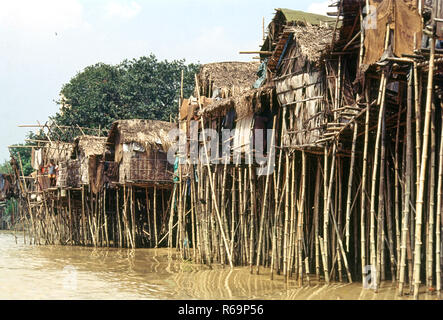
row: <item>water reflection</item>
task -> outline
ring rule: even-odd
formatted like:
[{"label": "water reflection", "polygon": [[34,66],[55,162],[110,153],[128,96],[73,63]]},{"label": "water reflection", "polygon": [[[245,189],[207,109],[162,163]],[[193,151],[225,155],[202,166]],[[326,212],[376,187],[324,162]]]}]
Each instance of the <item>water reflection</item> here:
[{"label": "water reflection", "polygon": [[[281,276],[276,276],[274,280],[270,280],[269,270],[261,269],[261,275],[249,274],[249,268],[230,268],[217,265],[210,266],[196,265],[180,259],[180,255],[175,250],[161,249],[139,249],[135,250],[55,246],[32,246],[23,243],[23,237],[18,237],[17,244],[12,232],[0,232],[0,299],[395,299],[395,288],[389,283],[384,284],[377,294],[369,290],[362,290],[360,283],[352,284],[339,283],[326,286],[317,282],[311,277],[311,285],[299,289],[295,281],[285,282]],[[436,299],[435,295],[422,296],[429,299]]]}]

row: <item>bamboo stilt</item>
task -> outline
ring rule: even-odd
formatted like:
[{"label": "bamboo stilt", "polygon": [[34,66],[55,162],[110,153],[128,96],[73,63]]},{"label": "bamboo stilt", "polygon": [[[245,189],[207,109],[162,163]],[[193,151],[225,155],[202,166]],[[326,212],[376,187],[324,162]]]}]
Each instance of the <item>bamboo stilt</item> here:
[{"label": "bamboo stilt", "polygon": [[[305,151],[302,151],[302,171],[301,188],[302,190],[300,196],[299,204],[298,206],[299,210],[298,221],[298,248],[299,270],[299,286],[301,287],[303,283],[303,277],[302,258],[303,260],[302,253],[303,229],[303,222],[304,210],[306,187],[306,156]],[[308,268],[307,271],[308,273]]]},{"label": "bamboo stilt", "polygon": [[[381,280],[384,280],[384,265],[383,261],[384,253],[384,216],[386,211],[384,194],[385,190],[385,157],[386,151],[385,142],[385,114],[382,115],[381,140],[380,162],[379,195],[379,199],[377,219],[377,270],[380,270],[377,273],[377,288],[380,286]],[[372,182],[375,183],[375,181]]]},{"label": "bamboo stilt", "polygon": [[[443,180],[443,130],[441,130],[440,140],[439,157],[438,179],[437,188],[437,200],[436,223],[436,238],[435,245],[436,243],[435,258],[436,280],[436,290],[439,297],[441,293],[441,244],[442,246],[441,237],[442,221],[441,217],[442,213],[442,208],[443,186],[442,188]],[[441,123],[443,126],[443,113],[441,113]]]},{"label": "bamboo stilt", "polygon": [[174,214],[175,200],[177,185],[178,184],[174,184],[173,191],[171,198],[171,205],[169,221],[169,231],[168,244],[169,248],[172,248],[173,246],[173,232],[172,234],[173,222]]},{"label": "bamboo stilt", "polygon": [[366,234],[365,230],[366,226],[365,227],[366,214],[365,216],[366,204],[365,202],[366,198],[366,182],[367,170],[368,164],[367,166],[368,158],[367,160],[368,152],[369,129],[370,107],[369,102],[367,105],[365,123],[365,135],[364,142],[363,161],[361,191],[361,206],[360,211],[361,209],[360,219],[361,239],[360,237],[361,245],[361,258],[362,278],[364,274],[366,266]]},{"label": "bamboo stilt", "polygon": [[286,168],[285,172],[286,182],[287,189],[286,187],[285,208],[284,233],[283,238],[283,274],[287,279],[288,275],[288,254],[289,236],[288,231],[289,233],[289,210],[290,212],[289,203],[290,196],[289,193],[290,190],[289,185],[289,169],[290,171],[289,164],[290,164],[289,157],[288,153],[286,151],[285,156],[285,161]]},{"label": "bamboo stilt", "polygon": [[386,214],[388,233],[389,250],[390,264],[391,275],[393,284],[396,280],[395,261],[394,240],[393,235],[392,216],[391,205],[391,180],[389,170],[389,163],[387,160],[386,163],[385,169],[386,175]]},{"label": "bamboo stilt", "polygon": [[421,160],[419,185],[416,204],[415,236],[414,265],[414,299],[418,299],[419,292],[420,278],[421,254],[421,232],[423,208],[424,191],[424,187],[426,171],[426,165],[428,154],[428,144],[431,115],[431,109],[433,94],[432,96],[434,68],[435,46],[435,39],[431,37],[431,51],[429,63],[429,69],[427,91],[426,108],[425,121],[423,135],[423,142]]},{"label": "bamboo stilt", "polygon": [[327,243],[328,235],[328,225],[329,217],[328,219],[329,211],[328,213],[329,203],[329,199],[328,194],[329,196],[328,185],[328,150],[326,146],[324,149],[324,204],[323,211],[324,209],[323,224],[323,241],[324,241],[322,250],[324,255],[323,260],[325,276],[325,280],[327,284],[329,284],[328,251]]},{"label": "bamboo stilt", "polygon": [[319,236],[319,211],[320,201],[319,197],[320,189],[320,182],[321,174],[320,169],[321,164],[319,159],[318,158],[317,167],[317,172],[316,177],[314,201],[314,224],[315,232],[314,230],[315,242],[315,261],[316,275],[318,280],[320,277],[320,250],[318,238]]},{"label": "bamboo stilt", "polygon": [[[269,183],[271,172],[271,164],[273,152],[274,145],[275,133],[277,117],[274,116],[270,146],[270,152],[268,155],[266,179],[264,194],[262,209],[259,234],[257,254],[257,274],[259,274],[260,257],[262,242],[264,226],[264,222],[265,216],[267,212],[268,207],[268,203],[267,199],[268,197]],[[252,197],[254,197],[254,189],[252,189],[253,194]]]},{"label": "bamboo stilt", "polygon": [[[380,145],[380,141],[382,125],[382,121],[384,116],[385,106],[385,94],[387,78],[386,75],[386,71],[384,72],[381,79],[379,95],[380,105],[378,120],[378,124],[376,138],[372,179],[371,191],[370,210],[370,258],[371,264],[375,269],[376,278],[379,279],[378,275],[380,271],[376,269],[377,264],[376,259],[375,226],[375,201],[376,185],[377,177],[378,161]],[[387,39],[389,32],[389,28],[388,27]]]},{"label": "bamboo stilt", "polygon": [[401,245],[401,256],[399,264],[399,286],[398,293],[401,297],[403,294],[405,279],[407,240],[409,229],[409,215],[411,187],[412,161],[412,91],[412,69],[411,71],[408,83],[407,115],[406,130],[406,164],[405,177],[406,181],[404,183],[405,187],[404,200],[404,206],[402,216]]},{"label": "bamboo stilt", "polygon": [[427,228],[426,258],[426,286],[431,289],[433,285],[433,252],[434,248],[433,244],[434,236],[434,220],[435,198],[434,194],[435,190],[435,150],[436,146],[435,125],[435,106],[433,102],[431,105],[431,145],[429,181],[429,202]]},{"label": "bamboo stilt", "polygon": [[[394,181],[394,189],[395,187],[394,196],[395,200],[394,201],[395,228],[396,238],[396,252],[397,270],[396,277],[398,280],[400,273],[400,268],[401,250],[400,245],[401,241],[400,222],[400,203],[399,180],[399,146],[400,126],[401,112],[398,112],[397,125],[395,144],[394,167],[395,174]],[[411,79],[408,83],[407,100],[408,108],[412,110],[412,83]],[[412,77],[412,71],[409,76]],[[404,172],[404,165],[403,170]],[[405,138],[408,139],[408,137]]]},{"label": "bamboo stilt", "polygon": [[358,128],[358,124],[354,122],[354,129],[351,156],[350,170],[348,182],[347,200],[346,207],[346,224],[345,228],[346,232],[346,251],[349,252],[350,227],[350,221],[351,209],[350,211],[351,203],[351,196],[353,177],[354,172],[355,156],[355,151],[357,138]]}]

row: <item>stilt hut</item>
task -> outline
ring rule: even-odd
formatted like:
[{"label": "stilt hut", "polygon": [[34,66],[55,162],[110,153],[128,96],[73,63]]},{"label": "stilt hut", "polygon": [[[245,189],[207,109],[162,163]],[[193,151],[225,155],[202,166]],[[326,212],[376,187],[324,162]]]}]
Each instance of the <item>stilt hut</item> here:
[{"label": "stilt hut", "polygon": [[[32,148],[31,157],[31,164],[33,168],[37,173],[36,178],[37,180],[35,184],[39,191],[57,188],[55,187],[60,186],[60,180],[60,171],[64,175],[63,171],[64,165],[71,157],[72,151],[72,143],[57,141],[49,141],[39,148]],[[51,186],[48,169],[51,162],[60,169],[56,173],[56,185]]]},{"label": "stilt hut", "polygon": [[79,187],[79,185],[89,185],[94,193],[97,193],[101,188],[103,180],[104,170],[104,163],[103,159],[106,147],[107,137],[87,136],[81,136],[74,139],[73,152],[70,162],[68,172],[68,176],[77,176],[79,181],[74,181],[74,183],[68,185],[75,187]]},{"label": "stilt hut", "polygon": [[142,184],[154,184],[163,185],[167,188],[171,188],[173,168],[167,159],[167,152],[172,143],[168,135],[169,131],[175,128],[175,124],[163,121],[147,120],[121,120],[114,123],[111,128],[108,138],[108,142],[110,150],[110,158],[119,164],[119,183],[123,185],[127,183]]},{"label": "stilt hut", "polygon": [[173,164],[168,162],[167,153],[173,142],[169,136],[169,131],[176,128],[176,124],[162,121],[133,119],[116,121],[112,126],[107,139],[107,150],[105,156],[105,161],[111,161],[117,164],[119,168],[119,175],[115,192],[116,210],[116,217],[120,227],[117,239],[121,246],[136,247],[156,247],[162,244],[166,232],[167,209],[171,203],[171,194],[173,187],[173,175],[174,169]]},{"label": "stilt hut", "polygon": [[[216,260],[224,264],[251,264],[256,253],[249,250],[251,243],[257,240],[254,234],[252,239],[247,226],[255,225],[262,207],[257,205],[257,195],[264,192],[265,178],[259,176],[256,171],[258,165],[252,151],[256,146],[252,144],[254,129],[271,129],[273,124],[273,112],[277,110],[277,102],[272,88],[263,88],[253,89],[259,67],[257,63],[243,64],[243,69],[227,69],[222,67],[229,63],[211,64],[211,73],[204,66],[196,77],[195,104],[193,116],[194,130],[187,136],[194,148],[197,144],[201,160],[196,162],[191,150],[187,153],[185,164],[180,167],[180,175],[177,214],[174,221],[178,224],[177,239],[169,239],[170,246],[177,245],[187,258],[192,256],[195,260],[209,263]],[[201,129],[212,129],[219,137],[208,137],[208,131]],[[208,83],[212,83],[214,78],[216,84],[211,90],[207,89]],[[233,233],[232,225],[239,226],[238,233]],[[234,82],[237,90],[229,90]]]}]

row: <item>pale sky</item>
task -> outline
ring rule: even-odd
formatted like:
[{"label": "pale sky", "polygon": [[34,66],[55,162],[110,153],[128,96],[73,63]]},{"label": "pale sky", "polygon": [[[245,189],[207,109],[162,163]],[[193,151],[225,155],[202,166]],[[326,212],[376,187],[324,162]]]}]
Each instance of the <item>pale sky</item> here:
[{"label": "pale sky", "polygon": [[116,65],[123,60],[153,54],[160,60],[184,59],[188,62],[251,61],[252,55],[241,55],[237,52],[258,50],[262,40],[262,20],[264,16],[266,27],[274,15],[274,8],[287,8],[322,14],[332,10],[328,8],[329,0],[239,0],[53,0],[0,0],[0,118],[2,125],[0,136],[0,163],[9,158],[8,145],[23,142],[29,129],[17,128],[21,124],[43,123],[59,109],[55,103],[62,86],[85,67],[100,62]]}]

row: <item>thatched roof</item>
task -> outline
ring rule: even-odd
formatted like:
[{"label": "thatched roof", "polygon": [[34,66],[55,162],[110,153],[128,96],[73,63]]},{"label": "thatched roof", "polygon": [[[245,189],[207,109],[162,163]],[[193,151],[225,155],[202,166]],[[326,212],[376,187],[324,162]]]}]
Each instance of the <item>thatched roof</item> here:
[{"label": "thatched roof", "polygon": [[311,61],[318,60],[321,56],[321,52],[325,49],[327,44],[332,42],[332,36],[336,19],[320,15],[295,10],[285,9],[276,9],[275,15],[268,27],[268,35],[262,46],[261,51],[266,52],[272,52],[271,57],[267,54],[261,54],[262,59],[269,57],[268,67],[272,72],[277,67],[281,57],[287,47],[286,44],[290,41],[295,40],[302,50],[297,53]]},{"label": "thatched roof", "polygon": [[135,119],[130,120],[120,120],[113,123],[108,138],[108,143],[114,144],[115,142],[116,135],[119,134],[119,143],[126,144],[134,142],[142,145],[148,149],[161,147],[164,150],[168,150],[173,142],[168,135],[169,131],[177,127],[176,123],[155,120]]},{"label": "thatched roof", "polygon": [[[183,101],[179,111],[180,115],[180,121],[187,120],[192,120],[192,118],[196,112],[200,107],[198,103],[198,99],[192,96],[188,99],[183,99]],[[201,103],[202,108],[206,108],[208,105],[212,104],[214,100],[213,99],[202,96],[200,100],[200,105]]]},{"label": "thatched roof", "polygon": [[71,158],[71,156],[73,149],[73,144],[71,143],[57,141],[53,141],[48,143],[45,145],[45,157],[47,161],[53,160],[57,163],[59,163],[67,160]]},{"label": "thatched roof", "polygon": [[251,89],[238,96],[222,99],[211,104],[198,113],[200,115],[209,116],[218,113],[227,111],[232,108],[235,108],[237,118],[242,118],[247,116],[253,113],[261,111],[262,107],[262,103],[261,101],[262,95],[270,95],[272,88],[268,87],[262,87],[257,89]]},{"label": "thatched roof", "polygon": [[90,136],[86,135],[84,136],[80,136],[75,139],[74,144],[74,150],[77,149],[81,152],[87,157],[101,155],[104,153],[107,141],[107,137]]},{"label": "thatched roof", "polygon": [[223,97],[227,97],[249,90],[257,79],[257,72],[260,64],[256,62],[219,62],[217,63],[210,63],[202,66],[198,75],[198,79],[201,92],[202,95],[211,97],[210,94],[213,90],[220,89],[224,92]]},{"label": "thatched roof", "polygon": [[334,32],[334,28],[324,26],[310,25],[312,26],[294,26],[286,27],[285,31],[290,32],[294,34],[294,39],[297,43],[300,49],[300,53],[306,58],[311,61],[317,61],[321,56],[328,48],[331,44]]}]

